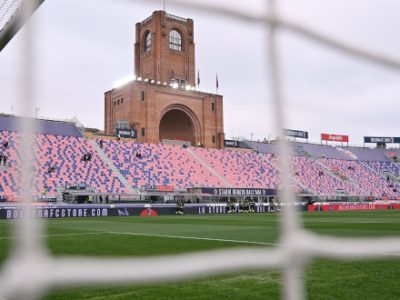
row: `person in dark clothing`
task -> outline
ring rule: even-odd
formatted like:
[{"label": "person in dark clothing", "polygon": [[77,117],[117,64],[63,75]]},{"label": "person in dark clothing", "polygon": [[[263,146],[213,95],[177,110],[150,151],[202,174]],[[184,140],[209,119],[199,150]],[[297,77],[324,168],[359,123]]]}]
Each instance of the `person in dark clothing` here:
[{"label": "person in dark clothing", "polygon": [[100,140],[99,145],[100,143],[100,148],[103,149],[103,140]]},{"label": "person in dark clothing", "polygon": [[4,149],[7,149],[9,144],[7,140],[6,142],[3,143]]},{"label": "person in dark clothing", "polygon": [[3,157],[3,165],[5,166],[8,158],[5,154]]},{"label": "person in dark clothing", "polygon": [[230,211],[228,212],[232,213],[235,213],[236,211],[235,201],[233,200],[231,200],[230,205]]},{"label": "person in dark clothing", "polygon": [[92,155],[91,153],[87,153],[85,154],[84,154],[81,160],[82,161],[86,162],[91,160],[92,156]]},{"label": "person in dark clothing", "polygon": [[184,206],[183,201],[178,200],[176,203],[176,214],[179,215],[183,215],[183,210]]},{"label": "person in dark clothing", "polygon": [[252,199],[249,203],[249,211],[253,213],[256,211],[256,205],[254,200]]}]

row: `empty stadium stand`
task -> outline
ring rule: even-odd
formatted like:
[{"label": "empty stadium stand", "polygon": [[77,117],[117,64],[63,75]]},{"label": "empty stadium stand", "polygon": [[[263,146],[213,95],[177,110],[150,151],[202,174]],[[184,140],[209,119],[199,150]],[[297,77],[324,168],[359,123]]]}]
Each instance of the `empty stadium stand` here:
[{"label": "empty stadium stand", "polygon": [[193,148],[197,155],[231,183],[234,187],[241,188],[278,188],[278,178],[276,169],[253,152],[244,152],[233,150],[220,150],[200,148]]},{"label": "empty stadium stand", "polygon": [[[300,143],[292,143],[292,153],[291,166],[293,178],[302,186],[306,188],[309,192],[321,195],[327,195],[342,194],[358,196],[369,196],[380,197],[384,196],[395,197],[399,196],[399,183],[391,177],[399,177],[400,167],[398,164],[392,162],[388,157],[388,150],[351,147],[338,147]],[[268,143],[247,142],[255,150],[265,153],[277,153],[277,145]],[[386,179],[387,174],[391,176],[390,181]],[[396,154],[398,149],[390,150]],[[276,154],[274,160],[278,160]]]},{"label": "empty stadium stand", "polygon": [[315,194],[322,195],[346,194],[353,195],[363,195],[362,191],[344,178],[341,177],[322,165],[317,160],[300,156],[294,156],[291,160],[292,173],[302,184],[308,188],[308,190]]},{"label": "empty stadium stand", "polygon": [[[62,122],[46,121],[35,121],[37,126],[33,139],[33,146],[32,150],[34,179],[32,183],[32,192],[35,197],[44,196],[57,196],[62,189],[71,185],[85,185],[95,192],[104,193],[127,193],[127,190],[116,176],[98,156],[90,144],[81,134],[75,125]],[[21,139],[21,134],[15,131],[17,129],[15,119],[0,117],[0,155],[7,157],[7,162],[0,164],[0,194],[10,199],[18,198],[21,188],[19,180],[21,173],[21,155],[20,151]],[[82,160],[84,154],[91,154],[91,159],[87,161]]]},{"label": "empty stadium stand", "polygon": [[[255,150],[228,149],[223,150],[188,147],[180,145],[149,144],[111,139],[88,141],[73,123],[44,120],[35,120],[32,151],[34,179],[32,183],[32,192],[35,197],[46,196],[57,196],[70,185],[79,185],[84,186],[97,193],[132,194],[158,186],[170,186],[176,191],[202,187],[213,188],[223,187],[276,189],[280,188],[278,145],[245,141]],[[291,162],[293,185],[296,192],[317,195],[342,195],[384,197],[395,198],[400,196],[399,188],[400,167],[388,154],[388,150],[350,147],[338,147],[293,143]],[[21,187],[19,180],[21,173],[21,140],[16,117],[0,115],[0,198],[18,199]],[[389,151],[397,154],[398,150],[394,149]]]},{"label": "empty stadium stand", "polygon": [[387,150],[385,149],[372,149],[366,148],[348,147],[347,150],[353,153],[357,158],[357,160],[364,161],[380,161],[385,162],[389,161],[389,160],[386,155]]},{"label": "empty stadium stand", "polygon": [[392,188],[389,187],[385,179],[377,173],[370,168],[363,164],[357,161],[344,160],[322,159],[322,164],[323,164],[334,172],[336,172],[355,184],[360,188],[362,194],[366,195],[370,195],[376,197],[380,197],[384,195],[391,196],[396,196],[396,193],[394,193]]},{"label": "empty stadium stand", "polygon": [[177,189],[185,189],[189,187],[220,187],[225,186],[221,180],[206,168],[182,146],[172,145],[154,144],[140,143],[125,141],[105,140],[102,144],[102,148],[104,152],[112,161],[133,187],[139,189],[144,189],[156,186],[172,186]]},{"label": "empty stadium stand", "polygon": [[399,164],[396,164],[392,162],[384,161],[370,161],[366,162],[369,166],[384,176],[386,175],[398,177],[400,176],[400,168]]}]

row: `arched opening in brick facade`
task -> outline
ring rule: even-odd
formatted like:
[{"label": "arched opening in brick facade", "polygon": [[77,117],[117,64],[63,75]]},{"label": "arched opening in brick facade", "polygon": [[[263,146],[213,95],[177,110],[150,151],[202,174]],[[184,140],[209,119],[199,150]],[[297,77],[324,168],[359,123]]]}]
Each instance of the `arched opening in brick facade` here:
[{"label": "arched opening in brick facade", "polygon": [[163,110],[161,114],[159,129],[159,138],[161,142],[163,139],[174,140],[187,141],[192,143],[192,145],[197,145],[199,141],[200,133],[200,125],[198,120],[196,116],[190,109],[185,106],[181,105],[172,105]]}]

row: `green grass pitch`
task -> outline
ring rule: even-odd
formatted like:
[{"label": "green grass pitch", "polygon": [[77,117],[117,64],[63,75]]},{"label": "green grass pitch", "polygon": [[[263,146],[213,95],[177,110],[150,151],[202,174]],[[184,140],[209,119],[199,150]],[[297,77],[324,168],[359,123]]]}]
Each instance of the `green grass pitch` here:
[{"label": "green grass pitch", "polygon": [[[253,247],[272,247],[279,239],[279,214],[240,214],[242,215],[162,216],[149,218],[135,217],[115,217],[92,219],[69,219],[47,220],[47,243],[53,255],[122,256],[144,256],[166,254],[177,254],[186,252],[246,246]],[[281,294],[282,273],[278,270],[251,271],[200,278],[190,281],[164,284],[128,285],[99,287],[95,286],[51,290],[43,299],[122,299],[279,299]],[[400,299],[400,253],[389,258],[371,261],[338,261],[316,258],[304,269],[307,299]],[[400,236],[400,211],[375,211],[369,212],[303,213],[304,227],[310,230],[323,234],[348,237]],[[10,250],[11,239],[9,235],[11,222],[2,220],[0,224],[0,260],[4,262]]]}]

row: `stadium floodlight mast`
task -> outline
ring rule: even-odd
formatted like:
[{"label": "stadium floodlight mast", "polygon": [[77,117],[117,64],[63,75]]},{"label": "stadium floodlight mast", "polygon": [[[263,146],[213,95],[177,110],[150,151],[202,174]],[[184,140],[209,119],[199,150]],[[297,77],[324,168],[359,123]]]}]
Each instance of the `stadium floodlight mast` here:
[{"label": "stadium floodlight mast", "polygon": [[[291,300],[303,299],[305,295],[302,277],[303,267],[308,260],[316,256],[345,259],[383,257],[400,252],[400,238],[364,239],[351,239],[320,236],[302,229],[298,214],[294,205],[294,195],[291,189],[289,170],[289,150],[285,140],[280,139],[280,170],[282,186],[282,197],[285,207],[282,217],[282,229],[281,242],[273,248],[250,248],[210,251],[200,253],[146,258],[112,258],[54,257],[50,255],[39,238],[43,233],[42,220],[25,217],[17,220],[14,232],[16,237],[10,258],[3,264],[0,275],[0,299],[36,299],[50,287],[94,283],[133,283],[180,280],[202,275],[238,270],[280,268],[284,269],[284,298]],[[254,14],[227,6],[222,6],[216,1],[207,4],[201,0],[169,0],[169,4],[231,18],[237,21],[244,21],[265,25],[269,51],[268,66],[272,73],[270,82],[278,131],[283,137],[283,128],[286,123],[285,106],[279,61],[280,50],[276,38],[282,28],[303,37],[371,62],[400,71],[400,60],[382,55],[341,42],[304,25],[282,18],[278,13],[275,1],[271,0],[268,11],[260,14]],[[20,69],[20,75],[23,81],[19,102],[22,116],[30,116],[34,110],[35,100],[34,62],[35,58],[35,32],[33,23],[27,27],[23,37],[22,58],[24,67]],[[34,175],[32,171],[32,155],[29,150],[34,123],[30,122],[30,118],[22,118],[20,132],[24,132],[20,151],[23,153],[21,182],[24,216],[28,215],[32,199],[30,181]],[[31,13],[43,0],[28,0],[22,8],[21,19],[28,18]],[[160,0],[141,0],[147,3],[152,2],[156,4]]]}]

